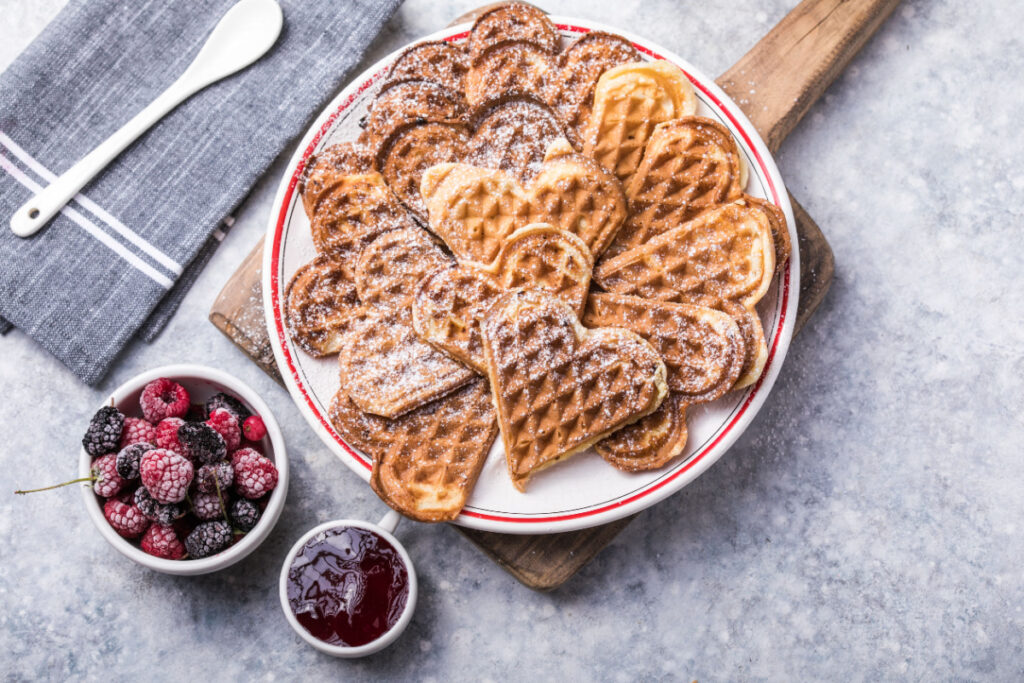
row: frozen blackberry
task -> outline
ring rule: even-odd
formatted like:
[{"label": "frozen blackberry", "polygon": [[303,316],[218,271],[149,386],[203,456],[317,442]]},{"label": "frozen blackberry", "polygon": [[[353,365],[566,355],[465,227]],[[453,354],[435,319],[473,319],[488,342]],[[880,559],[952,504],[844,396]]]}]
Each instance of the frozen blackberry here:
[{"label": "frozen blackberry", "polygon": [[191,496],[192,507],[195,514],[199,519],[205,521],[223,519],[225,518],[225,507],[222,507],[221,499],[216,492],[212,493],[207,493],[197,492]]},{"label": "frozen blackberry", "polygon": [[135,492],[134,502],[145,517],[161,525],[166,526],[183,517],[187,511],[187,507],[181,503],[162,504],[156,501],[144,486],[140,486]]},{"label": "frozen blackberry", "polygon": [[126,480],[133,480],[138,478],[140,473],[139,466],[142,455],[156,447],[148,443],[137,443],[125,447],[117,454],[116,469],[119,475]]},{"label": "frozen blackberry", "polygon": [[82,441],[83,446],[88,453],[94,457],[117,451],[125,418],[117,409],[111,406],[104,406],[92,418]]},{"label": "frozen blackberry", "polygon": [[195,483],[197,490],[204,493],[216,493],[219,485],[221,492],[226,493],[233,484],[234,476],[234,470],[230,462],[226,460],[221,462],[201,466],[196,474]]},{"label": "frozen blackberry", "polygon": [[232,532],[230,526],[223,520],[201,523],[185,538],[185,547],[191,559],[199,559],[211,556],[227,547],[232,542]]},{"label": "frozen blackberry", "polygon": [[261,511],[256,503],[248,499],[240,498],[233,503],[230,507],[229,513],[232,524],[241,531],[248,532],[252,530],[258,522],[261,515]]},{"label": "frozen blackberry", "polygon": [[208,420],[213,410],[220,408],[225,409],[233,413],[237,418],[240,425],[243,421],[252,414],[237,398],[222,392],[215,395],[208,399],[205,405],[205,416]]},{"label": "frozen blackberry", "polygon": [[227,456],[227,449],[226,444],[222,436],[208,424],[199,422],[187,422],[178,429],[178,439],[185,451],[187,457],[201,464],[211,464],[224,460]]}]

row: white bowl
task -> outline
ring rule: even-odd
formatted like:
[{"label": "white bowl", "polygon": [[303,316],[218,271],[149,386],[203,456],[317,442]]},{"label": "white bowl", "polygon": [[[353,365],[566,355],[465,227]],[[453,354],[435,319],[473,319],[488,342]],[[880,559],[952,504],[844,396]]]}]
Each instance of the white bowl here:
[{"label": "white bowl", "polygon": [[[289,624],[307,643],[323,653],[340,658],[358,658],[378,652],[393,643],[402,633],[409,623],[415,610],[418,594],[417,577],[410,557],[402,545],[388,529],[394,529],[399,519],[398,513],[389,513],[379,525],[361,520],[345,519],[326,522],[310,530],[299,539],[288,552],[282,567],[279,582],[279,595],[283,611]],[[329,644],[315,637],[299,622],[290,606],[287,593],[288,576],[289,570],[296,555],[309,540],[321,532],[338,527],[353,527],[367,530],[379,535],[389,542],[397,551],[405,564],[408,574],[408,598],[402,614],[392,628],[375,640],[360,646],[342,646]]]},{"label": "white bowl", "polygon": [[[236,397],[255,414],[261,417],[266,427],[267,434],[258,444],[264,455],[274,461],[278,471],[278,482],[257,525],[239,541],[227,549],[210,557],[200,559],[172,560],[155,557],[143,551],[137,544],[122,537],[113,529],[103,515],[103,500],[95,494],[91,485],[83,486],[82,491],[88,514],[104,538],[123,555],[146,567],[160,572],[177,575],[198,575],[218,571],[236,563],[248,555],[267,537],[279,518],[286,498],[288,485],[288,463],[282,434],[269,408],[254,390],[239,380],[221,371],[200,365],[179,364],[160,367],[137,375],[120,386],[103,402],[103,406],[112,404],[127,416],[140,416],[139,398],[143,389],[149,382],[162,377],[169,378],[181,384],[188,390],[192,403],[205,403],[207,398],[222,391]],[[80,453],[80,477],[90,477],[93,458],[83,448]]]}]

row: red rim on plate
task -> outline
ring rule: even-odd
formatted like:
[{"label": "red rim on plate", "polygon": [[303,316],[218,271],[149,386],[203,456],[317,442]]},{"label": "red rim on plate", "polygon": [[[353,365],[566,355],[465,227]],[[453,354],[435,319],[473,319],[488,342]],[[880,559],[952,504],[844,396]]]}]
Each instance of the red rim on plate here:
[{"label": "red rim on plate", "polygon": [[[749,159],[764,194],[785,212],[789,226],[793,253],[779,281],[774,325],[766,329],[770,350],[762,375],[697,452],[659,472],[660,476],[623,495],[579,509],[532,514],[505,512],[466,507],[456,524],[503,533],[543,533],[573,530],[610,522],[650,506],[686,485],[719,458],[745,429],[762,404],[775,379],[792,335],[799,279],[799,256],[792,212],[778,172],[762,140],[736,105],[713,83],[681,58],[630,34],[590,22],[552,17],[563,35],[570,37],[594,30],[612,31],[629,38],[640,52],[653,59],[663,59],[678,65],[691,81],[701,101],[732,131]],[[290,213],[296,201],[296,185],[306,162],[336,121],[358,98],[382,78],[391,62],[403,50],[397,50],[356,79],[328,107],[300,145],[290,164],[291,173],[282,180],[268,230],[270,248],[264,254],[264,298],[267,322],[278,365],[297,404],[319,434],[363,479],[368,479],[372,462],[347,444],[337,433],[313,396],[298,365],[284,325],[282,283],[288,283],[281,270],[283,249]],[[453,27],[422,39],[460,41],[469,34],[465,27]]]}]

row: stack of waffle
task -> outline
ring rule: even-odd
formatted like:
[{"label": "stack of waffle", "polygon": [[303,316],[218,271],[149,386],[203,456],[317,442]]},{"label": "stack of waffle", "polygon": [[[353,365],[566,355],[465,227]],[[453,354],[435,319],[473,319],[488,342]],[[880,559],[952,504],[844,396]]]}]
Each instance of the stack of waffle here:
[{"label": "stack of waffle", "polygon": [[520,491],[536,473],[591,446],[616,469],[638,471],[660,468],[684,452],[687,439],[686,410],[757,381],[768,353],[756,306],[789,255],[788,231],[779,208],[744,194],[747,172],[730,133],[716,121],[696,116],[696,98],[686,75],[666,61],[645,62],[627,39],[594,31],[563,47],[550,18],[532,6],[511,3],[480,16],[464,44],[431,41],[411,47],[396,60],[369,111],[358,139],[326,148],[309,162],[302,177],[302,196],[319,256],[294,274],[286,298],[288,326],[294,343],[310,355],[339,357],[340,386],[330,416],[340,435],[373,458],[372,487],[385,501],[408,516],[428,522],[457,518],[500,432],[510,477]]}]

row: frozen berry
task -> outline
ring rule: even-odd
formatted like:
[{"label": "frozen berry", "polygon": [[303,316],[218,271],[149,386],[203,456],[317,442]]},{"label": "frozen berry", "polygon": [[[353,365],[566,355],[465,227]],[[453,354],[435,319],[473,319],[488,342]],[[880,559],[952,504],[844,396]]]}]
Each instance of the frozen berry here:
[{"label": "frozen berry", "polygon": [[122,537],[131,539],[140,537],[147,528],[151,521],[144,516],[138,507],[121,501],[117,499],[110,499],[105,503],[103,508],[104,516],[113,529]]},{"label": "frozen berry", "polygon": [[154,424],[168,417],[184,417],[188,412],[190,405],[190,399],[187,390],[179,384],[167,378],[159,378],[152,381],[145,386],[140,397],[140,404],[144,418]]},{"label": "frozen berry", "polygon": [[244,498],[240,498],[232,503],[229,512],[231,522],[235,527],[244,532],[248,532],[254,528],[259,520],[261,513],[258,505],[254,502]]},{"label": "frozen berry", "polygon": [[246,419],[243,424],[242,430],[246,438],[251,441],[258,441],[266,436],[266,427],[261,417],[254,415]]},{"label": "frozen berry", "polygon": [[225,442],[228,452],[233,451],[239,447],[241,440],[241,431],[238,419],[232,412],[222,408],[216,408],[211,413],[206,423],[221,435]]},{"label": "frozen berry", "polygon": [[178,438],[184,449],[184,454],[200,464],[209,464],[224,460],[227,456],[226,443],[219,433],[206,423],[187,422],[178,429]]},{"label": "frozen berry", "polygon": [[192,463],[183,456],[165,449],[154,449],[143,455],[140,465],[141,482],[158,503],[175,503],[183,500],[193,479],[194,471]]},{"label": "frozen berry", "polygon": [[199,468],[196,474],[195,481],[197,490],[204,493],[215,493],[219,489],[223,492],[228,491],[234,480],[234,470],[230,462],[225,460],[214,464],[204,465]]},{"label": "frozen berry", "polygon": [[234,414],[240,423],[250,416],[251,412],[236,398],[225,393],[218,393],[208,399],[205,405],[205,413],[206,417],[210,416],[214,410],[219,408],[226,409]]},{"label": "frozen berry", "polygon": [[143,454],[150,450],[154,449],[154,445],[147,443],[137,443],[125,447],[116,455],[116,468],[119,475],[126,480],[133,480],[139,478],[139,465]]},{"label": "frozen berry", "polygon": [[166,504],[157,502],[143,485],[134,492],[134,503],[146,517],[160,525],[169,525],[173,522],[182,518],[187,512],[186,506],[182,503],[172,503]]},{"label": "frozen berry", "polygon": [[179,560],[185,556],[185,548],[172,526],[157,524],[152,524],[145,532],[140,543],[142,550],[147,553],[164,559]]},{"label": "frozen berry", "polygon": [[82,441],[82,445],[91,456],[98,457],[117,450],[125,420],[124,416],[115,408],[111,406],[104,406],[92,418]]},{"label": "frozen berry", "polygon": [[184,455],[184,448],[178,440],[178,430],[185,422],[182,418],[174,417],[170,417],[162,420],[156,425],[156,438],[155,445],[159,448],[170,450]]},{"label": "frozen berry", "polygon": [[124,420],[124,425],[119,446],[121,448],[137,443],[146,443],[155,444],[157,432],[155,426],[142,418],[126,417]]},{"label": "frozen berry", "polygon": [[192,505],[195,515],[201,520],[207,521],[209,520],[224,519],[224,508],[222,505],[221,499],[216,492],[212,493],[207,493],[197,492],[191,497]]},{"label": "frozen berry", "polygon": [[185,539],[185,546],[190,557],[194,559],[201,559],[212,555],[227,547],[232,542],[232,532],[230,526],[223,520],[200,523]]},{"label": "frozen berry", "polygon": [[111,453],[93,461],[91,471],[94,478],[93,487],[96,494],[107,499],[114,496],[127,484],[118,473],[116,468],[117,454]]},{"label": "frozen berry", "polygon": [[241,448],[232,455],[231,461],[234,472],[235,487],[239,494],[250,499],[258,499],[275,488],[278,481],[278,471],[273,462],[252,448]]}]

